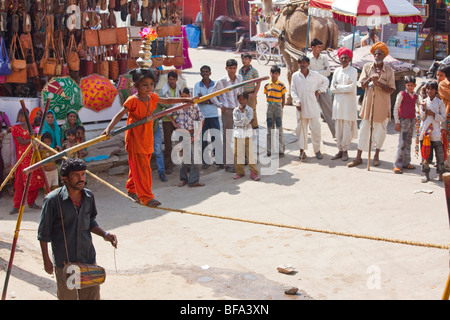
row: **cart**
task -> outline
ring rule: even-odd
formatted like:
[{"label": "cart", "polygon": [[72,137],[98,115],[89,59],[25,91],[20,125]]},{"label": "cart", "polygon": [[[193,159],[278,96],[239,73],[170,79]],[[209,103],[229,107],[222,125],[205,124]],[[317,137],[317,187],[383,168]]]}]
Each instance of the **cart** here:
[{"label": "cart", "polygon": [[[281,67],[285,67],[285,62],[280,50],[278,39],[274,37],[272,37],[268,31],[267,24],[263,22],[256,26],[256,30],[257,35],[252,36],[253,32],[252,31],[254,22],[252,22],[252,19],[249,19],[249,27],[250,41],[256,43],[256,57],[259,63],[263,65],[267,65],[271,60],[277,65]],[[289,0],[273,0],[272,2],[274,7],[280,8],[290,2]],[[252,9],[252,5],[256,5],[262,7],[262,0],[254,0],[248,2],[249,6],[249,11],[251,15]]]},{"label": "cart", "polygon": [[256,42],[256,58],[261,65],[266,65],[272,60],[277,65],[281,66],[285,66],[284,60],[279,47],[278,39],[273,37],[265,37],[255,36],[250,38],[251,41]]}]

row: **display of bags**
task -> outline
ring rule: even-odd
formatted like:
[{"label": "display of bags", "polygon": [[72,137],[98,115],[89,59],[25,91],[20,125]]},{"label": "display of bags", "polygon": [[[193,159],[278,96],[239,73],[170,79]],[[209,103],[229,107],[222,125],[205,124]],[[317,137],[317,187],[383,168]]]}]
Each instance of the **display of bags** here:
[{"label": "display of bags", "polygon": [[10,56],[11,72],[6,78],[7,83],[27,83],[27,73],[26,62],[24,54],[21,46],[19,41],[19,45],[21,57],[17,55],[19,55],[19,50],[17,50],[18,34],[14,33],[12,40],[10,52]]}]

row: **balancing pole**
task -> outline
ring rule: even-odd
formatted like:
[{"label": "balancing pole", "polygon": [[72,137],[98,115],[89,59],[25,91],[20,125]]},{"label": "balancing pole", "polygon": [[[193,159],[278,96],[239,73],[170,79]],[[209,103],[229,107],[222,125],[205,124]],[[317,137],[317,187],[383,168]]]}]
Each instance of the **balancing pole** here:
[{"label": "balancing pole", "polygon": [[[183,109],[191,105],[190,103],[187,103],[167,109],[158,113],[154,114],[125,126],[117,129],[111,132],[110,135],[100,135],[100,136],[85,142],[64,150],[59,153],[49,157],[24,169],[24,173],[29,173],[44,166],[46,164],[56,161],[77,151],[93,145],[100,142],[107,140],[116,135],[143,124],[172,113],[178,110]],[[239,83],[198,98],[193,99],[193,103],[197,104],[204,101],[246,85],[261,82],[270,78],[267,76]]]},{"label": "balancing pole", "polygon": [[[28,193],[32,175],[30,172],[27,176],[25,187],[23,193],[15,230],[11,250],[10,257],[7,269],[6,274],[2,296],[2,300],[6,300],[7,289],[11,272],[18,239],[22,219],[25,205]],[[26,120],[30,134],[34,140],[34,135],[31,126],[29,118],[27,115],[27,110],[23,100],[20,100],[22,108],[24,111],[24,116]],[[48,110],[49,104],[49,99],[47,99],[44,116]],[[42,132],[43,125],[45,117],[43,117],[41,121],[41,125],[40,132]],[[37,150],[37,143],[33,152],[39,154]],[[33,153],[32,160],[32,164],[36,158]],[[44,181],[46,181],[44,174]],[[32,142],[29,143],[32,145]],[[48,188],[48,182],[47,185]]]},{"label": "balancing pole", "polygon": [[[447,211],[449,220],[449,225],[450,223],[450,173],[444,173],[443,176],[445,191],[447,207]],[[449,275],[446,285],[443,295],[442,300],[449,300],[450,296],[450,272]]]}]

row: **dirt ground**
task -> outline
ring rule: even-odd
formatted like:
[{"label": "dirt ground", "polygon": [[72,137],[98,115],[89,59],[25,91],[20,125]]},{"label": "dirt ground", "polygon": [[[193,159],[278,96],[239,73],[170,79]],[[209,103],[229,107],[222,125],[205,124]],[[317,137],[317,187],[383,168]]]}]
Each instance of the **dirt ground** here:
[{"label": "dirt ground", "polygon": [[[102,299],[109,300],[403,300],[441,300],[449,272],[449,250],[434,246],[449,246],[449,224],[443,183],[436,180],[436,172],[432,170],[432,181],[422,185],[419,159],[412,157],[416,169],[397,176],[392,171],[398,136],[390,122],[387,138],[381,153],[381,165],[367,170],[367,154],[363,154],[364,166],[349,168],[340,160],[330,160],[336,152],[336,144],[326,125],[322,122],[323,160],[314,159],[311,144],[307,153],[311,157],[300,164],[295,134],[295,108],[286,106],[283,118],[287,145],[285,157],[281,158],[275,174],[261,176],[261,181],[255,182],[246,177],[237,181],[232,179],[233,174],[211,168],[202,171],[200,180],[207,185],[202,188],[179,188],[177,169],[164,184],[154,171],[154,192],[167,210],[146,208],[132,202],[89,177],[87,186],[95,193],[100,227],[118,236],[118,250],[94,235],[98,263],[107,269],[107,280],[101,287]],[[40,211],[25,208],[7,294],[7,300],[56,300],[55,278],[45,273],[36,234]],[[199,70],[204,63],[212,67],[212,79],[225,75],[225,59],[238,57],[231,52],[200,49],[189,49],[193,67],[184,73],[190,88],[200,79]],[[12,198],[4,193],[0,201],[0,279],[5,279],[5,271],[9,260],[17,216],[11,216]],[[127,175],[111,176],[103,173],[99,175],[124,192]],[[261,129],[266,126],[264,97],[261,90],[259,96],[258,113]],[[296,271],[289,275],[278,272],[277,267],[283,264],[292,265]],[[297,295],[286,295],[283,288],[286,284],[299,288]],[[261,75],[269,75],[270,64],[264,67],[253,61]],[[351,145],[350,158],[355,157],[357,144],[355,139]],[[282,68],[281,80],[286,82],[286,68]],[[190,212],[182,213],[170,210],[182,209]],[[42,204],[42,194],[37,201]]]}]

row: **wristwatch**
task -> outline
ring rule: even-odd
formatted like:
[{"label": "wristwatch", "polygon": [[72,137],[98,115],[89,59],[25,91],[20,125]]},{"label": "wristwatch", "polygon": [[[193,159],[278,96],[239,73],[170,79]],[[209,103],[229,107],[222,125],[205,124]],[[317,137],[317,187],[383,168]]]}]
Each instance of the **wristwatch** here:
[{"label": "wristwatch", "polygon": [[106,232],[103,238],[106,240],[105,238],[109,235],[109,232]]}]

